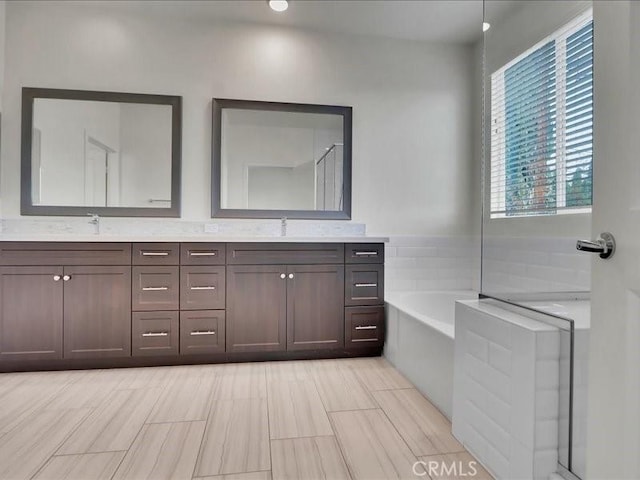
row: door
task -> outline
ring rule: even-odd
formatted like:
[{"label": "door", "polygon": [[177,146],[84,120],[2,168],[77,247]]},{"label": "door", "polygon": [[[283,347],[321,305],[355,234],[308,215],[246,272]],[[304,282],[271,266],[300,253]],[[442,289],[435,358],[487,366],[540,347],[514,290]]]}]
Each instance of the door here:
[{"label": "door", "polygon": [[92,358],[129,356],[131,352],[131,266],[79,266],[64,268],[64,358]]},{"label": "door", "polygon": [[286,347],[286,290],[287,286],[285,266],[271,265],[265,266],[245,265],[227,266],[227,325],[226,340],[228,352],[247,352],[284,351]]},{"label": "door", "polygon": [[288,266],[287,272],[287,350],[332,349],[344,347],[344,281],[345,277],[343,265],[314,265],[310,266]]},{"label": "door", "polygon": [[0,267],[0,360],[29,360],[62,359],[63,299],[62,267]]},{"label": "door", "polygon": [[86,205],[91,206],[100,206],[104,207],[108,206],[107,192],[108,190],[108,151],[103,147],[91,141],[86,141],[86,148],[85,197]]},{"label": "door", "polygon": [[590,339],[588,436],[587,447],[587,478],[640,478],[640,337],[640,1],[616,2],[594,2],[595,43],[594,48],[594,96],[595,100],[594,143],[594,200],[592,224],[594,239],[602,232],[611,232],[617,240],[617,251],[610,259],[604,260],[594,256],[592,266],[592,313]]}]

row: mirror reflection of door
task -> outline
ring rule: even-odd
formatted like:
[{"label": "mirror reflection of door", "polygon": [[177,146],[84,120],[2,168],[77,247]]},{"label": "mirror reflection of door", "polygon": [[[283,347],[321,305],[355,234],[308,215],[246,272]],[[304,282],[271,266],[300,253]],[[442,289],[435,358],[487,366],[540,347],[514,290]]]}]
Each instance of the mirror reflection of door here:
[{"label": "mirror reflection of door", "polygon": [[90,136],[86,136],[85,155],[85,205],[90,206],[100,206],[102,207],[118,205],[118,192],[116,187],[118,186],[117,152],[103,143]]},{"label": "mirror reflection of door", "polygon": [[42,193],[41,192],[42,165],[41,152],[41,130],[37,128],[33,128],[32,135],[32,188],[33,196],[32,200],[34,205],[40,205]]}]

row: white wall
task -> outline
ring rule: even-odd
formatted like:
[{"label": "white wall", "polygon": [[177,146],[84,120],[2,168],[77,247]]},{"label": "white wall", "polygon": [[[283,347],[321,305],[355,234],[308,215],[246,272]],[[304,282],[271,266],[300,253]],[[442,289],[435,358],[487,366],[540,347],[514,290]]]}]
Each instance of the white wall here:
[{"label": "white wall", "polygon": [[19,215],[20,89],[24,86],[88,89],[183,95],[183,219],[204,221],[210,217],[210,163],[211,97],[237,98],[353,106],[353,221],[368,223],[368,233],[432,235],[467,234],[471,232],[473,195],[471,148],[471,89],[472,55],[469,47],[438,45],[364,37],[333,35],[277,27],[207,23],[196,20],[189,23],[177,18],[143,17],[109,8],[102,3],[14,2],[7,4],[7,45],[2,142],[2,191],[4,215],[13,219]]}]

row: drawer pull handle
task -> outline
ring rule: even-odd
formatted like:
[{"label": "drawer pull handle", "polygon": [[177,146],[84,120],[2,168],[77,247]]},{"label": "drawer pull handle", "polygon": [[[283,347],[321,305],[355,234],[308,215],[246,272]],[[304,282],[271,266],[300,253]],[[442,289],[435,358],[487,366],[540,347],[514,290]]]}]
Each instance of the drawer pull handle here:
[{"label": "drawer pull handle", "polygon": [[375,251],[357,251],[353,253],[356,255],[354,256],[377,256],[379,252]]},{"label": "drawer pull handle", "polygon": [[194,336],[215,335],[216,333],[215,331],[207,330],[205,331],[193,331],[189,333],[191,334],[189,335]]},{"label": "drawer pull handle", "polygon": [[217,288],[214,286],[193,286],[189,288],[192,290],[214,290]]},{"label": "drawer pull handle", "polygon": [[145,291],[166,291],[170,288],[169,287],[163,286],[159,287],[143,287],[142,290]]},{"label": "drawer pull handle", "polygon": [[167,332],[147,332],[142,334],[142,337],[166,337],[170,334]]},{"label": "drawer pull handle", "polygon": [[356,282],[355,287],[377,287],[377,283],[357,283]]},{"label": "drawer pull handle", "polygon": [[356,325],[355,330],[376,330],[377,328],[377,326],[373,325],[368,325],[364,326],[357,326]]},{"label": "drawer pull handle", "polygon": [[217,252],[189,252],[189,255],[195,257],[210,257],[217,256]]},{"label": "drawer pull handle", "polygon": [[141,252],[142,257],[143,256],[168,256],[169,254],[169,252],[148,252],[145,251]]}]

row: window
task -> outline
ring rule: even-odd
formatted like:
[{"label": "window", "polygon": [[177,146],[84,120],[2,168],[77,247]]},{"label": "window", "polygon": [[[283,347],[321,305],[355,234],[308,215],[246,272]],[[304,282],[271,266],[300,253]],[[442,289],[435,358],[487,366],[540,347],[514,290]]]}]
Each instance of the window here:
[{"label": "window", "polygon": [[582,212],[589,211],[592,203],[593,111],[593,26],[592,13],[588,12],[545,39],[491,75],[491,169],[490,174],[491,218]]}]

